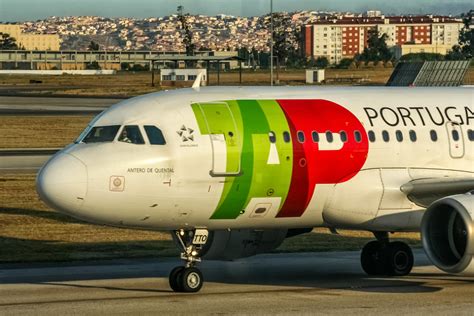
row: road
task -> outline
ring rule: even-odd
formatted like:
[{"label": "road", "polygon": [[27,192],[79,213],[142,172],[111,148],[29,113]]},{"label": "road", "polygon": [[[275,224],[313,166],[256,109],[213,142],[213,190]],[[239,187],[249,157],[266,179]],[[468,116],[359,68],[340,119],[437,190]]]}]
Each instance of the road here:
[{"label": "road", "polygon": [[462,314],[471,315],[474,308],[474,280],[466,277],[452,276],[443,273],[431,266],[421,250],[416,250],[416,266],[410,276],[398,278],[368,278],[360,269],[358,252],[279,254],[262,255],[233,262],[203,262],[201,266],[206,282],[200,293],[193,294],[173,293],[168,286],[167,273],[180,262],[173,259],[148,259],[93,262],[78,264],[47,265],[41,264],[0,265],[0,308],[2,315],[63,314],[216,314],[361,314],[367,315],[404,314]]}]

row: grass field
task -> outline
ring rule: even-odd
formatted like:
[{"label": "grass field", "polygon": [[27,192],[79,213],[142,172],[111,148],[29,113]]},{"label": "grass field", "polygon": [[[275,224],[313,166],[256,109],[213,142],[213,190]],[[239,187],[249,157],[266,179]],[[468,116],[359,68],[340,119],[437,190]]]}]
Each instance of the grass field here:
[{"label": "grass field", "polygon": [[93,116],[66,116],[62,117],[58,116],[0,116],[0,144],[0,148],[61,148],[75,140],[91,120]]},{"label": "grass field", "polygon": [[[128,72],[120,72],[116,75],[90,76],[76,76],[72,75],[52,76],[40,76],[0,75],[0,90],[13,91],[23,95],[32,94],[52,95],[113,96],[128,97],[158,91],[162,89],[168,89],[174,87],[160,87],[158,81],[156,87],[151,87],[151,74],[147,72],[132,73]],[[373,85],[383,85],[388,80],[393,68],[373,68],[371,69],[359,69],[349,70],[327,69],[325,78],[364,78],[364,84]],[[279,85],[302,85],[305,81],[305,70],[282,70],[278,72]],[[242,77],[242,85],[269,85],[270,77],[269,71],[258,71],[244,70]],[[220,85],[239,85],[239,71],[220,72]],[[210,85],[217,85],[217,73],[213,72],[209,74]],[[41,84],[30,84],[31,79],[41,81]],[[275,81],[278,73],[275,72]]]},{"label": "grass field", "polygon": [[[0,182],[0,262],[66,261],[76,260],[151,257],[178,256],[178,251],[168,233],[132,230],[93,225],[82,222],[53,211],[41,202],[36,194],[34,185],[35,175],[31,174],[15,175],[1,174]],[[368,241],[373,239],[370,233],[364,232],[342,231],[340,236],[330,234],[326,229],[316,229],[311,233],[287,239],[275,252],[283,252],[354,250],[360,249]],[[410,245],[419,246],[419,239],[418,234],[396,234],[395,237],[407,241]]]},{"label": "grass field", "polygon": [[[160,87],[157,78],[155,87],[151,87],[151,72],[119,72],[115,75],[87,76],[64,75],[52,76],[0,75],[0,90],[26,95],[31,94],[54,95],[106,96],[129,97],[175,87]],[[329,85],[352,85],[350,81],[339,81],[336,79],[351,78],[357,78],[362,79],[361,85],[385,85],[394,68],[374,67],[372,68],[346,69],[326,69],[325,75]],[[300,69],[274,71],[275,81],[278,77],[279,85],[301,85],[305,83],[305,70]],[[243,70],[242,85],[269,85],[270,75],[269,70]],[[239,72],[234,70],[220,73],[220,85],[239,85]],[[464,84],[469,85],[474,85],[474,67],[470,67],[465,77]],[[212,71],[209,75],[210,85],[217,85],[217,73]],[[43,82],[31,84],[31,79]]]}]

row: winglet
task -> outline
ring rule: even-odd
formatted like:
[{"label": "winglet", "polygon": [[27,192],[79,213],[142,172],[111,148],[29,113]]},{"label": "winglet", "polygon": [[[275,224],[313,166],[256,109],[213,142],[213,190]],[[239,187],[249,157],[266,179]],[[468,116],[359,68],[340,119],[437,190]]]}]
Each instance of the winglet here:
[{"label": "winglet", "polygon": [[202,72],[198,74],[192,86],[192,87],[195,91],[199,91],[200,90],[201,82],[203,74]]}]

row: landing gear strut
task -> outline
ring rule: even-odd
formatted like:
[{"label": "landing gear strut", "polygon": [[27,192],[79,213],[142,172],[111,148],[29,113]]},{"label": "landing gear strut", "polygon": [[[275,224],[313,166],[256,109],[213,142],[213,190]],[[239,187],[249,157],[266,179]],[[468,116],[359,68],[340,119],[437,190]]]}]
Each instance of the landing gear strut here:
[{"label": "landing gear strut", "polygon": [[207,230],[201,229],[197,229],[195,230],[178,230],[173,232],[174,239],[177,240],[182,249],[181,258],[186,262],[185,266],[179,266],[174,268],[169,275],[169,283],[174,292],[198,292],[201,288],[203,284],[203,277],[201,271],[195,267],[196,263],[201,262],[199,255],[200,247],[206,243],[208,234]]},{"label": "landing gear strut", "polygon": [[411,248],[406,243],[398,241],[390,242],[387,232],[374,232],[374,234],[377,239],[366,244],[362,250],[361,257],[361,265],[364,271],[369,275],[400,276],[408,275],[411,272],[414,262],[413,254]]}]

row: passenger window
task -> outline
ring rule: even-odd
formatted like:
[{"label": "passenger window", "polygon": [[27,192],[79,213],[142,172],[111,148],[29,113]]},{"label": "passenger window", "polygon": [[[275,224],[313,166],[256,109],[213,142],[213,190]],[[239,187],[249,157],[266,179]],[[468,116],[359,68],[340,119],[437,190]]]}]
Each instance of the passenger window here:
[{"label": "passenger window", "polygon": [[457,130],[452,130],[452,137],[454,141],[459,141],[460,137],[459,138],[459,134]]},{"label": "passenger window", "polygon": [[359,143],[360,143],[362,139],[361,138],[361,133],[358,131],[354,131],[354,138],[358,144]]},{"label": "passenger window", "polygon": [[85,143],[91,143],[108,142],[112,142],[115,138],[120,127],[120,125],[113,125],[111,126],[97,126],[92,128],[85,138],[84,138],[82,142]]},{"label": "passenger window", "polygon": [[469,129],[467,133],[468,133],[468,138],[470,141],[474,141],[474,130],[470,129]]},{"label": "passenger window", "polygon": [[283,138],[285,143],[289,143],[291,140],[290,133],[286,131],[284,131],[283,134]]},{"label": "passenger window", "polygon": [[332,132],[328,131],[325,133],[326,135],[327,142],[332,143],[333,141],[333,136]]},{"label": "passenger window", "polygon": [[370,142],[374,142],[376,141],[376,137],[374,132],[373,131],[369,131],[368,133],[368,137],[370,141]]},{"label": "passenger window", "polygon": [[298,141],[301,143],[304,143],[305,141],[305,136],[303,131],[298,131],[297,134]]},{"label": "passenger window", "polygon": [[413,142],[416,142],[417,138],[416,132],[414,130],[410,130],[409,133],[410,140]]},{"label": "passenger window", "polygon": [[394,133],[396,134],[396,138],[398,142],[402,142],[403,140],[403,135],[401,131],[399,130],[398,130]]},{"label": "passenger window", "polygon": [[347,143],[347,135],[345,131],[341,131],[340,134],[341,141],[345,143],[346,141]]},{"label": "passenger window", "polygon": [[145,125],[144,128],[149,140],[150,144],[153,145],[164,145],[167,143],[166,142],[161,130],[155,126],[147,125]]},{"label": "passenger window", "polygon": [[384,130],[383,132],[382,130],[382,137],[385,142],[389,142],[390,139],[389,134],[388,132]]},{"label": "passenger window", "polygon": [[276,143],[276,136],[274,132],[272,131],[270,131],[269,134],[269,139],[271,143]]},{"label": "passenger window", "polygon": [[138,126],[136,125],[130,125],[124,127],[118,139],[118,141],[127,143],[138,144],[144,144],[144,141]]},{"label": "passenger window", "polygon": [[319,136],[318,132],[314,131],[312,133],[312,139],[314,143],[320,142],[319,141]]},{"label": "passenger window", "polygon": [[438,139],[437,132],[435,130],[431,130],[430,133],[430,137],[433,142],[436,142]]}]

